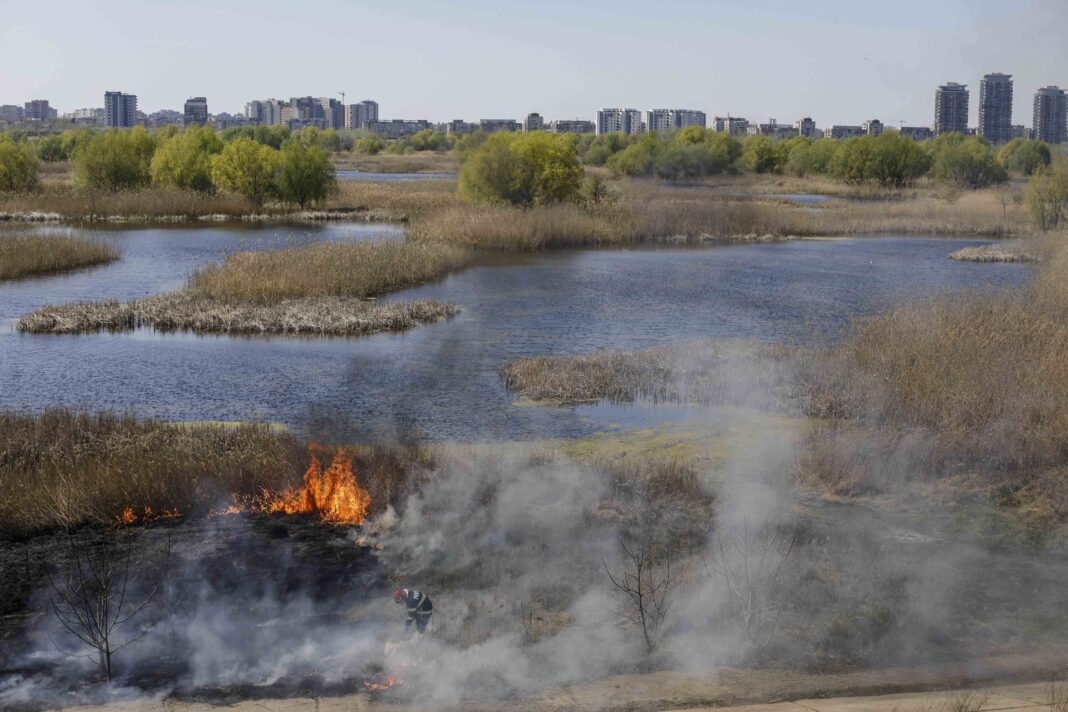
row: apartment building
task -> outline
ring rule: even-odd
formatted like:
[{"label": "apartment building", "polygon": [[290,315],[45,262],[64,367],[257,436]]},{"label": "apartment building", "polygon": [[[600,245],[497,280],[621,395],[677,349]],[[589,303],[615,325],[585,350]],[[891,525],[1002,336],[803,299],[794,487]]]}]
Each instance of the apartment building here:
[{"label": "apartment building", "polygon": [[366,129],[372,133],[387,138],[399,138],[413,135],[420,131],[433,128],[427,120],[416,120],[394,119],[392,120],[378,120],[368,122]]},{"label": "apartment building", "polygon": [[194,125],[203,126],[207,124],[209,115],[207,101],[206,97],[193,97],[186,101],[183,108],[183,117],[185,126],[190,126]]},{"label": "apartment building", "polygon": [[1010,74],[986,74],[980,82],[980,96],[978,134],[995,144],[1006,143],[1012,139],[1013,82]]},{"label": "apartment building", "polygon": [[841,140],[862,136],[866,134],[866,130],[864,126],[843,125],[835,125],[831,127],[830,138]]},{"label": "apartment building", "polygon": [[24,120],[43,121],[49,121],[58,118],[58,111],[50,107],[49,100],[37,99],[24,103],[23,116]]},{"label": "apartment building", "polygon": [[966,85],[951,82],[939,87],[936,92],[934,129],[935,135],[953,132],[958,132],[964,134],[968,133],[969,100],[970,95]]},{"label": "apartment building", "polygon": [[517,132],[522,130],[522,125],[517,121],[510,119],[480,119],[479,124],[480,130],[488,134],[502,131],[513,132]]},{"label": "apartment building", "polygon": [[726,132],[730,135],[736,137],[746,136],[748,132],[749,124],[748,119],[727,116],[729,117],[714,117],[713,129],[718,132]]},{"label": "apartment building", "polygon": [[805,117],[795,122],[793,129],[797,131],[797,135],[808,138],[814,138],[816,131],[816,125],[814,120],[809,117]]},{"label": "apartment building", "polygon": [[864,122],[863,127],[865,134],[874,137],[881,135],[885,129],[884,125],[879,119],[870,119]]},{"label": "apartment building", "polygon": [[1068,105],[1065,91],[1055,86],[1049,86],[1037,91],[1034,98],[1033,119],[1033,127],[1034,137],[1038,140],[1053,144],[1059,144],[1068,141]]},{"label": "apartment building", "polygon": [[135,126],[138,122],[137,109],[137,99],[136,95],[110,91],[105,93],[104,104],[105,119],[104,125],[110,128],[127,128]]},{"label": "apartment building", "polygon": [[598,136],[610,133],[639,134],[643,132],[644,125],[642,121],[641,112],[635,109],[606,108],[598,111],[596,128]]},{"label": "apartment building", "polygon": [[532,112],[527,115],[523,123],[523,131],[525,132],[540,131],[545,129],[546,123],[543,117],[538,112]]}]

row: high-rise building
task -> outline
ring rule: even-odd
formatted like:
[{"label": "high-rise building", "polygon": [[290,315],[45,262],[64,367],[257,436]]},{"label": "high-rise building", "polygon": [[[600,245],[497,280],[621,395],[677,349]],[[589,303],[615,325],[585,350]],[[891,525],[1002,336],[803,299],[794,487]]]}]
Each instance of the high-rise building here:
[{"label": "high-rise building", "polygon": [[104,100],[105,126],[112,128],[126,128],[133,127],[137,122],[137,96],[118,92],[106,92]]},{"label": "high-rise building", "polygon": [[861,126],[841,125],[835,125],[831,127],[830,138],[838,140],[853,138],[865,135],[866,131],[865,127]]},{"label": "high-rise building", "polygon": [[341,102],[335,99],[325,97],[321,97],[318,101],[322,109],[323,128],[339,130],[345,128],[345,107]]},{"label": "high-rise building", "polygon": [[378,113],[379,107],[377,103],[371,100],[364,100],[359,103],[346,106],[344,112],[344,128],[351,130],[359,130],[366,129],[370,122],[378,121]]},{"label": "high-rise building", "polygon": [[877,119],[871,119],[864,122],[863,126],[866,134],[871,136],[876,137],[882,134],[885,128],[883,123]]},{"label": "high-rise building", "polygon": [[672,112],[672,122],[674,127],[680,129],[686,128],[692,126],[699,126],[703,128],[707,126],[707,117],[705,113],[701,111],[688,109],[674,109]]},{"label": "high-rise building", "polygon": [[286,106],[286,102],[272,98],[264,100],[254,100],[246,103],[245,112],[247,118],[250,123],[257,125],[277,125],[283,123],[282,112]]},{"label": "high-rise building", "polygon": [[978,134],[993,143],[1006,143],[1012,139],[1013,82],[1011,74],[986,74],[980,82],[980,93]]},{"label": "high-rise building", "polygon": [[23,118],[27,120],[45,121],[57,118],[58,113],[55,109],[51,108],[48,100],[38,99],[24,103]]},{"label": "high-rise building", "polygon": [[480,129],[479,124],[471,122],[467,122],[462,119],[456,119],[446,124],[446,135],[466,135],[475,133]]},{"label": "high-rise building", "polygon": [[556,120],[551,123],[551,129],[553,133],[560,134],[592,134],[596,132],[596,126],[594,122],[588,120],[576,119],[571,119],[567,120]]},{"label": "high-rise building", "polygon": [[970,95],[966,85],[951,82],[939,87],[936,92],[934,130],[936,134],[955,132],[966,134],[968,130],[969,104]]},{"label": "high-rise building", "polygon": [[13,123],[24,120],[24,108],[16,105],[0,105],[0,120]]},{"label": "high-rise building", "polygon": [[208,112],[207,99],[204,97],[194,97],[187,100],[184,105],[183,117],[185,126],[199,125],[204,126],[208,122]]},{"label": "high-rise building", "polygon": [[707,123],[706,113],[700,111],[685,109],[655,109],[646,112],[645,130],[651,133],[663,132],[681,129],[693,126],[705,127]]},{"label": "high-rise building", "polygon": [[1059,144],[1068,141],[1068,102],[1065,91],[1055,86],[1050,86],[1037,91],[1034,98],[1033,123],[1033,131],[1035,139],[1053,144]]},{"label": "high-rise building", "polygon": [[610,133],[640,134],[644,128],[641,119],[641,111],[633,109],[604,108],[597,113],[597,134],[602,135]]},{"label": "high-rise building", "polygon": [[749,123],[747,119],[727,116],[729,117],[715,117],[713,125],[715,131],[720,132],[725,132],[734,137],[745,136],[748,132]]},{"label": "high-rise building", "polygon": [[814,120],[809,117],[805,117],[794,123],[794,128],[799,136],[810,138],[814,138],[816,131],[816,125]]},{"label": "high-rise building", "polygon": [[523,131],[525,132],[540,131],[545,129],[545,122],[543,117],[539,113],[533,112],[528,114],[523,123]]}]

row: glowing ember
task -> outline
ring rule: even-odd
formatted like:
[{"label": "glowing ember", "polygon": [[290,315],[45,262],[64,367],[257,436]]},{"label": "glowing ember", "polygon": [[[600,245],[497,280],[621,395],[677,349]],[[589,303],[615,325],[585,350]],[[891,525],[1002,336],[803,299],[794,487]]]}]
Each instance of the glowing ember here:
[{"label": "glowing ember", "polygon": [[181,513],[176,510],[165,510],[158,512],[154,511],[151,507],[145,507],[142,513],[138,515],[133,508],[128,506],[124,509],[122,513],[116,517],[118,523],[124,526],[132,525],[139,522],[143,524],[147,524],[160,520],[180,517]]},{"label": "glowing ember", "polygon": [[395,676],[380,676],[377,682],[373,681],[365,681],[364,685],[367,691],[372,693],[387,690],[403,682]]}]

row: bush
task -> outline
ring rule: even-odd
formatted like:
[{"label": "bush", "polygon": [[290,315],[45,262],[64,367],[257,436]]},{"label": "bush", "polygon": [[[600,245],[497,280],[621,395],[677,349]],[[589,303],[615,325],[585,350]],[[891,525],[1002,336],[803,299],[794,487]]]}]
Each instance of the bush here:
[{"label": "bush", "polygon": [[46,162],[58,162],[68,160],[68,155],[64,145],[63,137],[57,134],[53,134],[42,138],[37,141],[35,145],[36,154],[39,159]]},{"label": "bush", "polygon": [[212,159],[212,177],[217,189],[242,195],[260,206],[277,192],[277,180],[280,164],[279,151],[248,138],[238,138],[224,147],[222,151]]},{"label": "bush", "polygon": [[830,172],[830,164],[839,146],[838,142],[833,139],[826,138],[815,141],[803,139],[789,148],[786,161],[782,170],[787,174],[799,177],[826,174]]},{"label": "bush", "polygon": [[924,147],[914,141],[895,132],[886,132],[877,137],[867,136],[852,138],[841,143],[828,164],[828,170],[834,178],[850,183],[872,181],[888,187],[904,187],[925,173],[930,165],[930,158]]},{"label": "bush", "polygon": [[998,155],[998,161],[1007,171],[1019,173],[1028,176],[1032,175],[1037,169],[1049,166],[1052,160],[1050,149],[1044,142],[1021,139],[1014,139],[1003,147]]},{"label": "bush", "polygon": [[611,156],[607,163],[615,172],[631,176],[655,176],[671,180],[698,178],[718,174],[728,169],[741,153],[741,146],[729,135],[710,131],[698,126],[692,126],[669,136],[651,134]]},{"label": "bush", "polygon": [[769,138],[765,136],[749,136],[745,141],[741,159],[743,167],[748,171],[762,174],[780,172],[783,162],[783,155]]},{"label": "bush", "polygon": [[131,130],[115,130],[92,134],[79,143],[74,155],[74,172],[76,184],[84,190],[110,192],[135,189],[148,185],[151,176],[150,167],[155,147],[153,138],[143,128],[137,127]]},{"label": "bush", "polygon": [[324,200],[336,186],[335,171],[326,153],[317,146],[301,142],[290,142],[282,149],[278,177],[278,195],[282,200],[299,205],[302,209],[310,203]]},{"label": "bush", "polygon": [[375,135],[368,135],[355,142],[353,149],[355,152],[367,155],[375,155],[381,152],[385,147],[384,141],[379,137]]},{"label": "bush", "polygon": [[935,180],[959,187],[976,189],[1007,181],[1008,177],[1005,168],[999,164],[989,143],[985,139],[978,137],[965,137],[958,133],[942,134],[935,140],[932,149],[932,163],[931,174]]},{"label": "bush", "polygon": [[151,175],[153,183],[159,187],[185,189],[208,193],[213,192],[215,187],[212,178],[212,157],[223,150],[223,141],[211,128],[191,128],[163,141],[154,155],[151,165]]},{"label": "bush", "polygon": [[573,143],[565,137],[542,132],[522,133],[499,133],[489,136],[483,145],[471,151],[461,167],[459,184],[461,194],[467,201],[491,204],[508,204],[522,206],[544,205],[570,201],[577,197],[581,189],[584,172],[579,162]]},{"label": "bush", "polygon": [[22,193],[34,190],[39,186],[38,173],[39,167],[38,160],[31,147],[25,144],[16,144],[9,136],[4,135],[0,137],[0,193]]},{"label": "bush", "polygon": [[1046,230],[1054,229],[1068,218],[1068,159],[1063,159],[1051,168],[1039,168],[1032,176],[1028,183],[1025,199],[1035,224],[1041,229]]}]

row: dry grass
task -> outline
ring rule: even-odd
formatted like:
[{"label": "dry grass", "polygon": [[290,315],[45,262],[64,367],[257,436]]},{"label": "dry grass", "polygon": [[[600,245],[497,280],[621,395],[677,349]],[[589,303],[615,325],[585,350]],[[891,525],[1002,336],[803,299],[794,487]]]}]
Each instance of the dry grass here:
[{"label": "dry grass", "polygon": [[125,303],[115,301],[47,306],[21,318],[16,326],[20,332],[62,334],[128,330],[140,327],[151,327],[161,331],[187,330],[200,333],[360,336],[386,331],[402,330],[452,317],[460,310],[456,306],[428,300],[405,302],[371,302],[349,297],[323,297],[285,300],[270,304],[225,303],[184,291]]},{"label": "dry grass", "polygon": [[1008,244],[992,244],[963,248],[948,255],[954,260],[984,263],[1003,263],[1036,262],[1040,259],[1037,254],[1033,253],[1026,244],[1017,242]]},{"label": "dry grass", "polygon": [[[90,414],[53,409],[40,414],[0,413],[0,481],[5,482],[5,496],[0,501],[0,531],[19,532],[72,527],[91,522],[111,525],[127,506],[139,514],[149,508],[156,513],[175,511],[187,516],[201,516],[230,504],[232,493],[248,497],[301,484],[309,460],[305,444],[288,434],[262,425],[169,424],[106,413]],[[364,446],[345,449],[353,454],[357,478],[372,496],[372,515],[384,511],[387,505],[401,506],[432,462],[430,453],[420,448]]]},{"label": "dry grass", "polygon": [[333,157],[333,163],[338,170],[354,170],[381,173],[452,173],[458,170],[458,162],[455,156],[449,152],[424,151],[410,154],[396,154],[382,153],[375,155],[363,155],[356,153],[349,153]]},{"label": "dry grass", "polygon": [[286,250],[238,253],[227,258],[222,265],[205,268],[194,274],[190,281],[190,289],[194,294],[223,303],[238,304],[277,304],[283,300],[330,296],[366,298],[425,283],[470,264],[474,255],[465,249],[451,245],[404,242],[378,242],[374,243],[328,243]]},{"label": "dry grass", "polygon": [[194,219],[213,215],[242,216],[257,212],[253,204],[236,195],[210,195],[189,191],[150,188],[134,191],[94,194],[84,193],[67,184],[48,183],[38,192],[0,198],[0,213],[23,215],[34,213],[55,213],[67,219],[78,220],[106,219],[120,217],[129,220],[146,220],[172,219],[178,217]]},{"label": "dry grass", "polygon": [[474,248],[494,250],[530,250],[597,245],[619,245],[634,242],[633,236],[621,225],[619,214],[607,210],[595,211],[572,205],[560,205],[529,209],[499,206],[456,205],[412,221],[409,230],[409,235],[412,239],[434,244],[456,244]]},{"label": "dry grass", "polygon": [[21,235],[0,235],[0,280],[13,279],[108,263],[119,259],[120,253],[115,247],[100,242],[76,238]]},{"label": "dry grass", "polygon": [[392,220],[411,221],[463,204],[457,194],[455,180],[427,180],[394,183],[363,181],[343,181],[339,183],[335,206],[354,209]]}]

